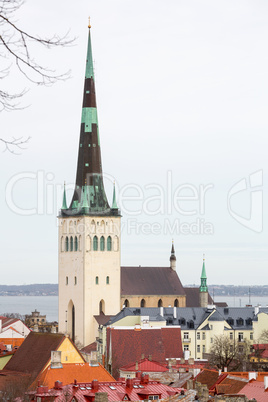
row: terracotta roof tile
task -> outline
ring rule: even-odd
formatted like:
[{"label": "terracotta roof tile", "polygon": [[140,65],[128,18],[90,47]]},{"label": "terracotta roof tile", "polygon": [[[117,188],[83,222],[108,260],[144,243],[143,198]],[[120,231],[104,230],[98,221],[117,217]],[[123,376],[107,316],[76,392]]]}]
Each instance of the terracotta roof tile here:
[{"label": "terracotta roof tile", "polygon": [[205,369],[197,375],[195,379],[202,384],[207,386],[210,389],[216,384],[219,378],[219,374],[218,371]]},{"label": "terracotta roof tile", "polygon": [[166,366],[155,361],[150,361],[149,359],[145,358],[146,359],[139,360],[138,363],[138,368],[136,371],[136,363],[127,365],[123,367],[121,367],[121,370],[126,371],[132,371],[151,372],[164,372],[168,371],[168,368]]},{"label": "terracotta roof tile", "polygon": [[[133,330],[135,329],[123,329],[107,328],[107,360],[112,359],[112,375],[117,379],[119,375],[119,369],[124,366],[140,360],[142,354],[146,356],[152,355],[152,358],[162,364],[165,364],[167,358],[181,358],[183,355],[181,340],[181,332],[180,328],[176,328],[170,326],[165,328]],[[111,346],[112,344],[112,356],[110,356],[110,337],[112,333]]]},{"label": "terracotta roof tile", "polygon": [[174,270],[169,267],[121,267],[121,295],[127,296],[128,295],[185,295],[184,289],[177,274]]},{"label": "terracotta roof tile", "polygon": [[53,388],[56,381],[62,382],[63,386],[73,383],[76,378],[78,383],[90,382],[95,379],[101,381],[115,382],[115,380],[102,365],[99,364],[95,366],[92,366],[87,363],[83,364],[67,363],[69,364],[62,364],[62,368],[52,369],[50,365],[43,373],[39,375],[34,383],[31,388],[35,388],[37,384],[38,380],[40,380],[40,384],[46,385],[50,388]]}]

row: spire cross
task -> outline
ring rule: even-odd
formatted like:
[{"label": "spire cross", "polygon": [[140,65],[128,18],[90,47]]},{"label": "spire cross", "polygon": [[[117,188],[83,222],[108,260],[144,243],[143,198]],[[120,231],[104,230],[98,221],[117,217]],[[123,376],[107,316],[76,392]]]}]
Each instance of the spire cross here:
[{"label": "spire cross", "polygon": [[90,17],[88,17],[89,23],[88,24],[88,28],[91,28],[90,19]]}]

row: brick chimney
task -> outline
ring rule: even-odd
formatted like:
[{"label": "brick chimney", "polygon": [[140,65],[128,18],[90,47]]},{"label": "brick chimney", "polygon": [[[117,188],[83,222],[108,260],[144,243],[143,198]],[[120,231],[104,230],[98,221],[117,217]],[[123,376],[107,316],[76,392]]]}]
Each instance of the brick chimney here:
[{"label": "brick chimney", "polygon": [[99,388],[99,384],[98,380],[94,379],[91,384],[92,390],[97,391],[98,391]]},{"label": "brick chimney", "polygon": [[149,375],[147,374],[143,374],[141,378],[141,384],[148,384],[149,380]]},{"label": "brick chimney", "polygon": [[136,372],[139,368],[138,360],[137,362],[136,360],[135,367]]},{"label": "brick chimney", "polygon": [[130,389],[133,389],[133,378],[127,378],[126,383],[126,387]]},{"label": "brick chimney", "polygon": [[58,390],[62,389],[62,382],[60,381],[56,381],[54,385],[54,389]]},{"label": "brick chimney", "polygon": [[149,355],[148,360],[151,361],[152,361],[152,355]]}]

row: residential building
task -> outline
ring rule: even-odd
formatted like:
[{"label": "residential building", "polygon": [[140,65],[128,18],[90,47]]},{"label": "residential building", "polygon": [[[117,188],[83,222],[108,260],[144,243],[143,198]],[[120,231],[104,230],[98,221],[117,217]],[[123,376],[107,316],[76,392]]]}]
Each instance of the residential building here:
[{"label": "residential building", "polygon": [[79,363],[84,365],[85,361],[71,339],[62,334],[43,333],[31,332],[5,367],[0,373],[0,390],[4,386],[8,378],[12,381],[18,377],[27,377],[27,386],[34,384],[38,377],[51,365],[55,368],[60,368],[63,363]]},{"label": "residential building", "polygon": [[126,308],[113,317],[104,325],[99,325],[99,336],[97,340],[97,346],[100,362],[105,352],[107,345],[106,333],[108,328],[118,327],[131,327],[138,325],[142,328],[154,328],[169,326],[175,326],[181,328],[181,333],[182,347],[186,358],[191,357],[195,359],[200,359],[205,358],[209,352],[215,336],[225,335],[242,349],[246,340],[253,346],[255,335],[255,331],[259,334],[259,317],[261,328],[265,325],[268,327],[268,308],[260,308],[257,310],[252,307],[217,307],[213,305],[206,308],[174,308],[167,307],[153,308]]},{"label": "residential building", "polygon": [[114,378],[118,379],[120,375],[120,368],[146,357],[151,356],[152,359],[162,364],[166,364],[168,359],[174,359],[183,357],[183,354],[181,344],[181,329],[176,327],[142,328],[139,326],[133,327],[107,327],[107,338],[105,360],[108,371],[112,374]]}]

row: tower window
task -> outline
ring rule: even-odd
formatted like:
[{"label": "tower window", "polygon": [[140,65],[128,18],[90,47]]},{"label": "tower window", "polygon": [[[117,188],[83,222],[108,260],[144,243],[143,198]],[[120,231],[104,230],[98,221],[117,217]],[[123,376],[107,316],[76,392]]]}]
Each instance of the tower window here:
[{"label": "tower window", "polygon": [[74,251],[78,251],[78,241],[77,236],[75,236],[74,245]]},{"label": "tower window", "polygon": [[112,240],[111,236],[108,236],[107,241],[107,251],[111,251],[112,249]]},{"label": "tower window", "polygon": [[99,277],[97,275],[95,279],[95,284],[98,285],[99,283]]},{"label": "tower window", "polygon": [[174,307],[179,307],[179,304],[178,299],[175,299],[174,302]]},{"label": "tower window", "polygon": [[109,276],[107,276],[106,279],[106,284],[109,284]]},{"label": "tower window", "polygon": [[105,250],[105,240],[103,236],[100,238],[100,250],[103,251]]},{"label": "tower window", "polygon": [[68,276],[66,276],[66,285],[68,285]]},{"label": "tower window", "polygon": [[74,280],[74,285],[77,285],[77,277],[75,275]]},{"label": "tower window", "polygon": [[71,235],[70,240],[70,251],[73,251],[73,238]]},{"label": "tower window", "polygon": [[124,304],[125,307],[129,307],[129,303],[128,299],[125,299]]},{"label": "tower window", "polygon": [[65,239],[65,251],[68,252],[69,250],[69,240],[67,236]]},{"label": "tower window", "polygon": [[93,241],[93,250],[96,251],[98,250],[98,240],[97,236],[94,236]]}]

